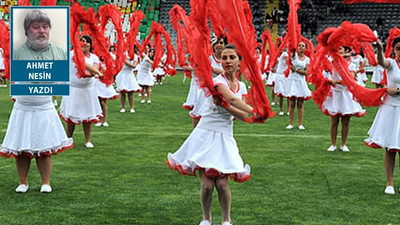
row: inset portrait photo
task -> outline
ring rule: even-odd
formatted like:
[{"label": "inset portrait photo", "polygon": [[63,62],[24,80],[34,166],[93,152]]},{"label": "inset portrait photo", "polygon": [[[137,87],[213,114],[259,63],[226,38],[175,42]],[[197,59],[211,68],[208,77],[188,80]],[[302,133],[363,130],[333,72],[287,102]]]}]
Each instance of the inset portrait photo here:
[{"label": "inset portrait photo", "polygon": [[12,60],[67,60],[68,44],[68,13],[67,8],[63,7],[13,7],[12,10],[11,24],[12,34],[11,47],[13,55]]}]

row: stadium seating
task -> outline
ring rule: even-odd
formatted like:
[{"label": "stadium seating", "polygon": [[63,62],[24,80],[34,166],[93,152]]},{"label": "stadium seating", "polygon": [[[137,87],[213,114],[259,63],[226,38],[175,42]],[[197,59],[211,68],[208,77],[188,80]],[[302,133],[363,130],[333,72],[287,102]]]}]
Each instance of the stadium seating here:
[{"label": "stadium seating", "polygon": [[[343,4],[343,0],[331,0],[330,3],[334,8],[330,10],[329,16],[327,13],[326,6],[327,1],[310,1],[314,3],[323,2],[319,4],[311,4],[311,6],[301,8],[298,12],[298,14],[305,13],[309,19],[314,18],[317,11],[322,12],[324,19],[318,21],[317,35],[328,27],[337,27],[344,21],[348,20],[354,23],[363,23],[369,25],[373,30],[377,30],[376,20],[379,16],[384,19],[383,33],[384,35],[379,38],[385,39],[389,29],[390,29],[398,25],[399,21],[397,17],[397,13],[400,9],[400,4],[387,4],[365,3],[360,3],[347,5]],[[302,34],[306,37],[312,39],[315,44],[316,37],[311,35],[311,31]],[[283,34],[286,28],[286,25],[279,25],[279,33]],[[283,5],[284,0],[280,0],[280,10]]]}]

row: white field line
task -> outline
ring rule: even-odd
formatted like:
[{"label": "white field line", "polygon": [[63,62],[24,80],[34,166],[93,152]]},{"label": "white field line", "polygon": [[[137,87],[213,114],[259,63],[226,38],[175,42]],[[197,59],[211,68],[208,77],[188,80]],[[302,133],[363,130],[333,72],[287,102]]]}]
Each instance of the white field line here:
[{"label": "white field line", "polygon": [[[101,135],[111,134],[126,135],[147,135],[166,136],[189,136],[190,132],[187,133],[175,132],[127,132],[111,131],[107,132],[99,131],[92,131],[92,135],[96,135],[94,136]],[[245,133],[235,133],[234,136],[239,137],[280,137],[301,138],[330,138],[330,136],[328,135],[307,135],[285,134],[267,134]],[[367,133],[366,135],[349,135],[348,139],[349,138],[363,138],[363,139],[368,137]],[[81,131],[75,131],[75,133],[84,133]],[[338,137],[342,137],[339,134]]]}]

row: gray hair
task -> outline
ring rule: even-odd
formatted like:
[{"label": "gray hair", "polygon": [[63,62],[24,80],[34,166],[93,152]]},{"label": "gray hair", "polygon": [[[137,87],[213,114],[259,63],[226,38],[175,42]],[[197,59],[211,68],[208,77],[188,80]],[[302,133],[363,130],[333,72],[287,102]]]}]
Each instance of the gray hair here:
[{"label": "gray hair", "polygon": [[43,11],[35,9],[27,14],[26,15],[24,21],[24,25],[25,35],[27,35],[27,32],[30,26],[33,22],[40,22],[47,23],[50,27],[51,29],[52,22],[51,18]]}]

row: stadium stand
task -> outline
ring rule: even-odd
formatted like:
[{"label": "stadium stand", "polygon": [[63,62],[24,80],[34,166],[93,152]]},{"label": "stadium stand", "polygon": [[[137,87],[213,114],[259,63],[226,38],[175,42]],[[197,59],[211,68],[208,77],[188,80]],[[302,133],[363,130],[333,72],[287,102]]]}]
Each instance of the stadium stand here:
[{"label": "stadium stand", "polygon": [[[347,5],[343,4],[343,0],[316,0],[303,1],[301,5],[301,9],[298,11],[299,21],[302,25],[302,35],[310,39],[315,43],[316,35],[320,33],[328,27],[337,27],[344,21],[348,20],[354,23],[363,23],[368,25],[379,34],[380,39],[385,40],[388,35],[388,31],[399,23],[396,13],[400,10],[400,4],[385,4],[363,3],[353,4]],[[279,8],[283,15],[286,16],[288,12],[287,0],[279,0]],[[284,22],[279,24],[279,29],[278,33],[281,35],[286,31],[286,21],[282,21]],[[377,21],[380,17],[383,21],[382,27],[377,26]]]}]

